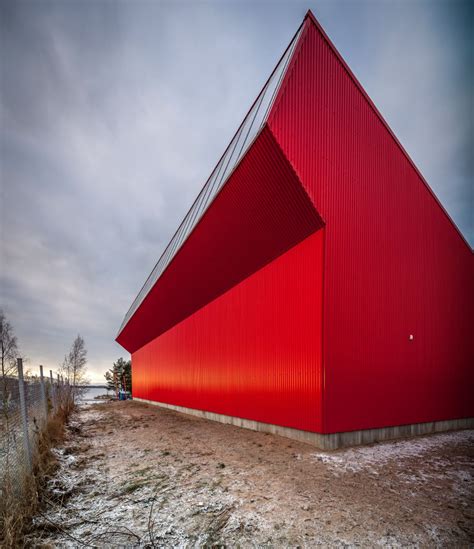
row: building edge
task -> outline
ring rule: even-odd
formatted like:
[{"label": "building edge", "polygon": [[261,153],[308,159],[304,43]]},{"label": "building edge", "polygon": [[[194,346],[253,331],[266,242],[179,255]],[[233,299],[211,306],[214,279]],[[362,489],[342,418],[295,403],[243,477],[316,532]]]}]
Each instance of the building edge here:
[{"label": "building edge", "polygon": [[322,450],[335,450],[343,448],[405,438],[465,429],[474,429],[474,417],[438,421],[364,430],[325,434],[306,431],[222,414],[134,397],[136,401],[152,405],[205,419],[265,433],[269,433],[312,445]]}]

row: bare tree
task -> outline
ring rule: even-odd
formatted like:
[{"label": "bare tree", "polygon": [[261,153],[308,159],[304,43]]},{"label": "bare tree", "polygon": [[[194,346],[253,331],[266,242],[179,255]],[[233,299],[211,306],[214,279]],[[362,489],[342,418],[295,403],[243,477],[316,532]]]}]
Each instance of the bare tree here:
[{"label": "bare tree", "polygon": [[16,372],[16,360],[19,355],[19,351],[16,337],[14,334],[13,328],[8,321],[4,312],[0,308],[0,351],[1,371],[2,377],[4,380],[7,376],[12,375]]},{"label": "bare tree", "polygon": [[63,361],[60,365],[58,370],[59,374],[63,376],[64,380],[71,384],[72,384],[72,380],[71,365],[69,359],[69,355],[65,355]]},{"label": "bare tree", "polygon": [[60,369],[61,374],[65,377],[69,384],[75,387],[79,385],[84,385],[88,383],[86,376],[87,360],[87,352],[84,340],[79,334],[74,341],[69,352],[65,357]]}]

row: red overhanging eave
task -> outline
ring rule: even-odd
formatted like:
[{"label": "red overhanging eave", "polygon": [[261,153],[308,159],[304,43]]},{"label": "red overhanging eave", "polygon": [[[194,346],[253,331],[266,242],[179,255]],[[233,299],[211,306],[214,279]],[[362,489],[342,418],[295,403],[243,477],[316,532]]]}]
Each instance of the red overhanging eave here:
[{"label": "red overhanging eave", "polygon": [[265,126],[218,195],[172,261],[155,284],[137,310],[117,337],[117,342],[132,353],[229,289],[322,227],[323,223],[292,167],[281,150],[270,129]]}]

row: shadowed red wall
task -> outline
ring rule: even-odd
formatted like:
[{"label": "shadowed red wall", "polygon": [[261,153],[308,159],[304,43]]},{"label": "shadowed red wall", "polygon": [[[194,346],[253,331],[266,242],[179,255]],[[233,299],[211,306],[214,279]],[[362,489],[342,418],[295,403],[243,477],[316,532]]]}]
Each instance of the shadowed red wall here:
[{"label": "shadowed red wall", "polygon": [[321,345],[322,323],[322,285],[324,230],[323,228],[275,260],[137,351],[132,354],[134,396],[141,398],[311,431],[321,431],[322,379]]},{"label": "shadowed red wall", "polygon": [[117,338],[118,342],[126,347],[132,353],[289,249],[320,228],[323,224],[310,199],[268,128],[264,127],[228,180],[161,276]]}]

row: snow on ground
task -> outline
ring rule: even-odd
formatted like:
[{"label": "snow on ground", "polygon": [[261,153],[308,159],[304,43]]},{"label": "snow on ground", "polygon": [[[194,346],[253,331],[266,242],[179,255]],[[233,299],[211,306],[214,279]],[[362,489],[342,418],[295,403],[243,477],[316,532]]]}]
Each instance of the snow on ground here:
[{"label": "snow on ground", "polygon": [[361,472],[366,471],[376,475],[385,471],[388,466],[401,468],[404,462],[408,463],[414,459],[422,459],[435,451],[436,457],[430,457],[430,471],[417,470],[409,474],[402,470],[397,473],[398,478],[404,482],[411,483],[444,481],[448,477],[452,482],[452,489],[460,494],[468,494],[473,488],[473,472],[469,470],[460,470],[449,468],[450,460],[442,454],[442,450],[458,446],[466,442],[474,447],[474,431],[459,431],[415,438],[387,442],[347,449],[333,453],[321,452],[311,454],[314,459],[325,464],[336,474],[343,472]]},{"label": "snow on ground", "polygon": [[327,545],[460,545],[474,542],[473,513],[474,431],[461,431],[330,452],[315,452],[314,447],[279,437],[220,424],[135,402],[113,402],[83,408],[71,425],[66,446],[56,451],[61,466],[57,476],[51,483],[50,503],[35,520],[36,528],[30,539],[32,545],[51,544],[56,547],[184,547],[220,544],[248,546],[307,546],[321,543]]},{"label": "snow on ground", "polygon": [[474,443],[473,431],[457,431],[432,435],[379,443],[366,446],[360,446],[330,453],[322,452],[311,454],[317,459],[337,469],[341,468],[352,472],[361,471],[367,468],[381,467],[389,463],[421,456],[430,451],[452,446],[463,442],[467,439]]}]

